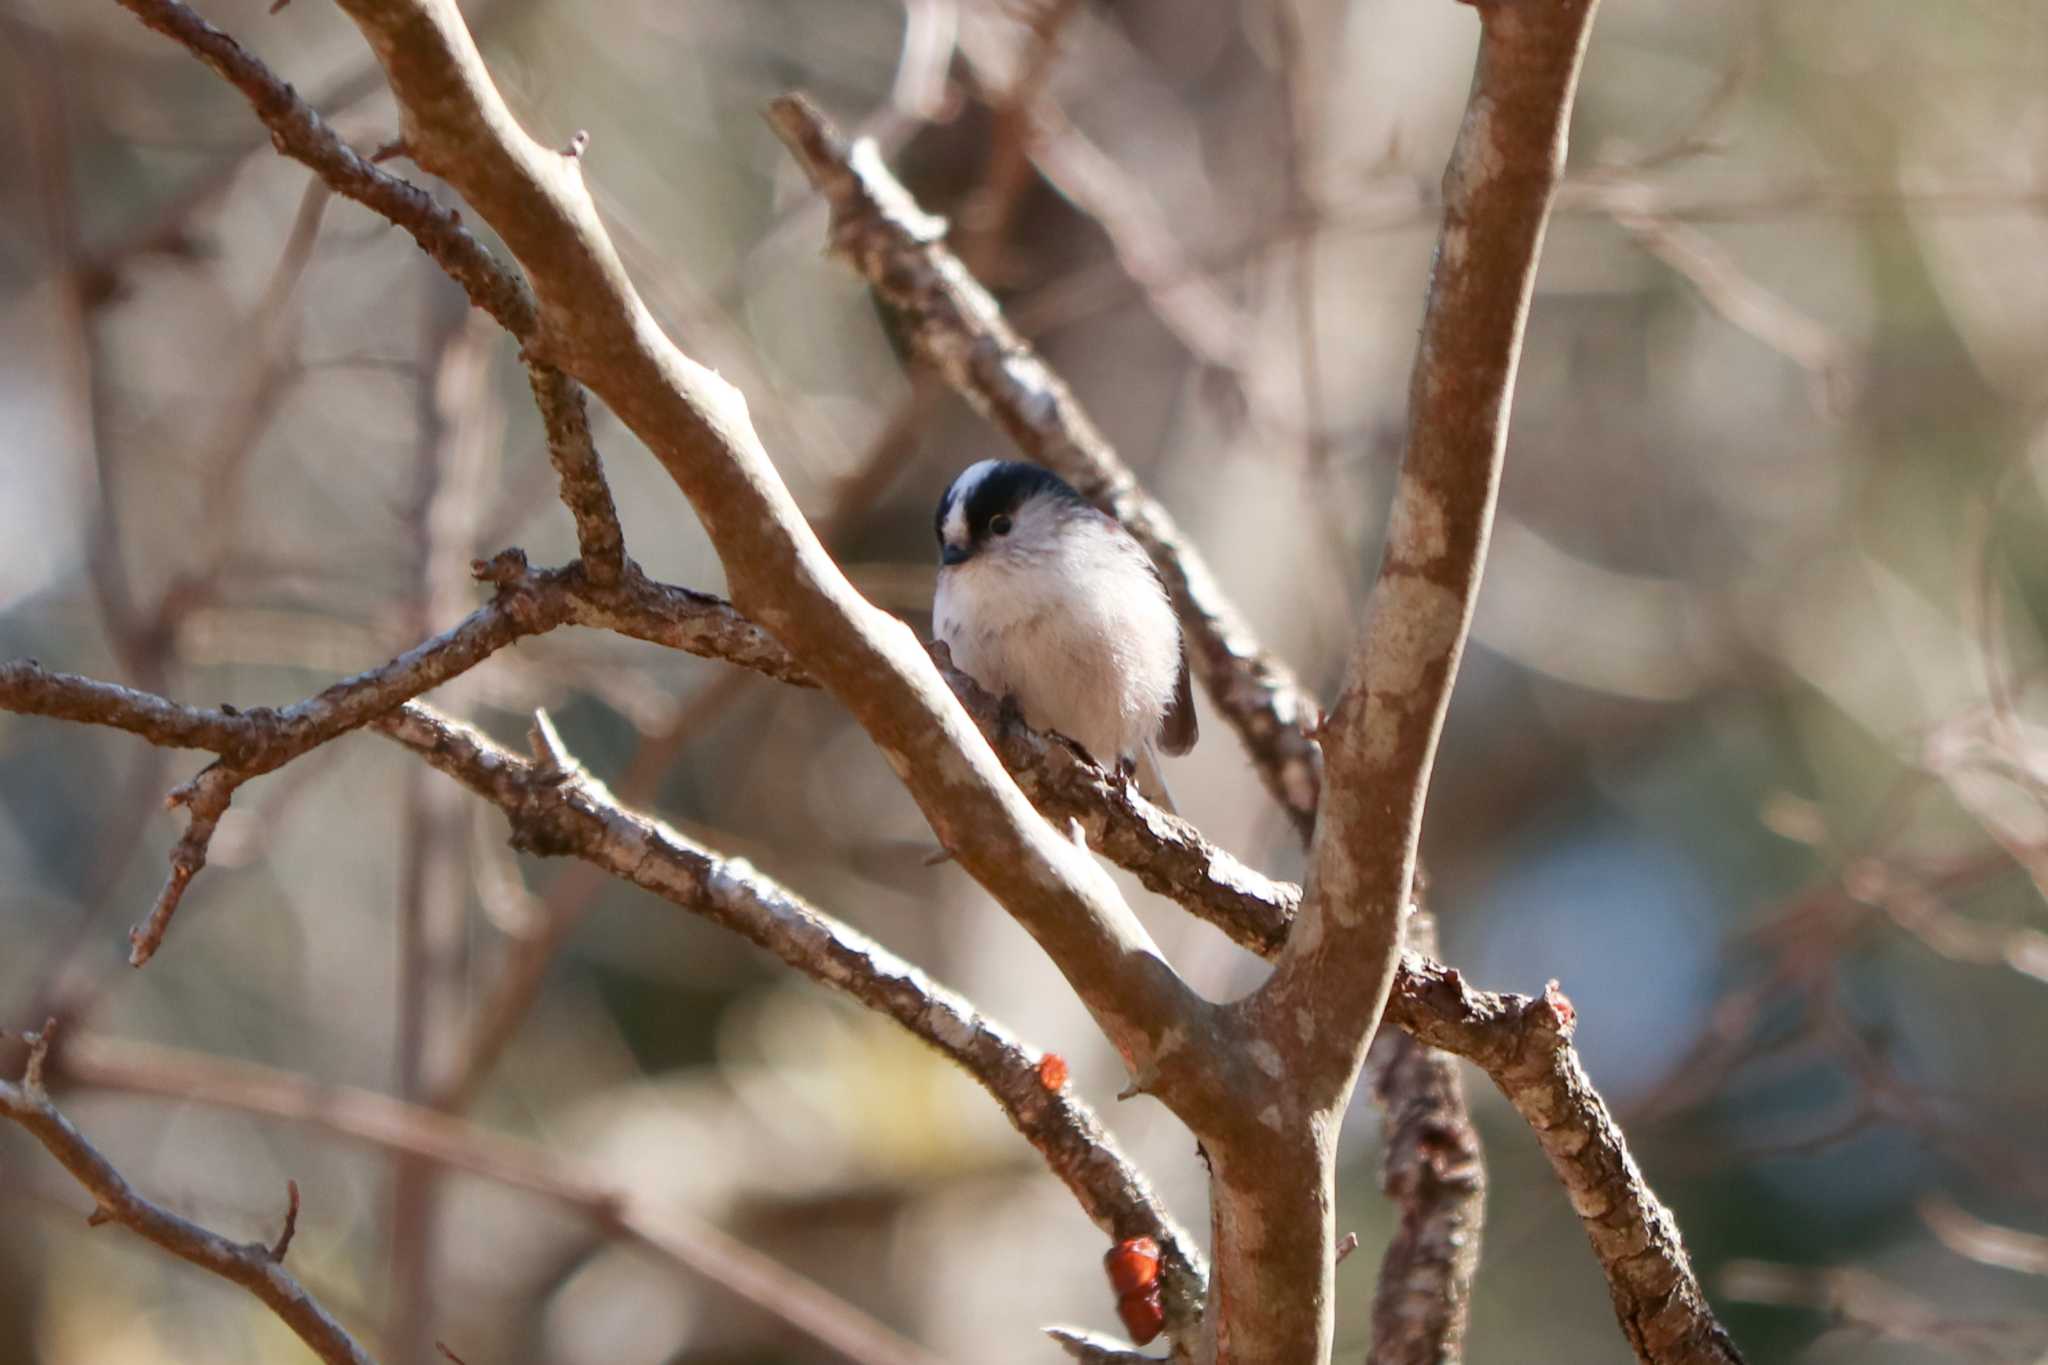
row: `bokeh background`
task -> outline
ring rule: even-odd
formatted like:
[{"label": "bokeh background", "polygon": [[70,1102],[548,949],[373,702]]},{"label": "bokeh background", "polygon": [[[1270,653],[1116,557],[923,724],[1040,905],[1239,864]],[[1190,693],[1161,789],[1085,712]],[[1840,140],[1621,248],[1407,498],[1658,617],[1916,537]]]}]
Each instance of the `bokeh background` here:
[{"label": "bokeh background", "polygon": [[[1578,1007],[1583,1054],[1752,1361],[2040,1361],[2047,1347],[2048,1151],[2048,741],[2037,682],[2048,601],[2048,5],[2024,0],[1609,0],[1596,28],[1522,365],[1500,523],[1431,798],[1425,848],[1448,957],[1481,986],[1534,992],[1556,977]],[[200,760],[52,720],[0,717],[0,1027],[27,1028],[54,1009],[172,1094],[75,1082],[66,1107],[147,1192],[237,1237],[274,1234],[288,1177],[307,1193],[294,1265],[388,1359],[420,1330],[481,1362],[782,1362],[818,1354],[691,1272],[548,1201],[472,1175],[426,1173],[330,1134],[179,1099],[178,1069],[212,1057],[415,1098],[469,1079],[468,1113],[778,1258],[955,1361],[1052,1361],[1045,1322],[1115,1327],[1097,1233],[980,1092],[906,1037],[645,895],[509,851],[499,817],[387,743],[354,735],[244,788],[159,958],[139,974],[121,960],[181,824],[160,801]],[[1452,0],[696,0],[481,0],[465,6],[503,90],[544,141],[591,133],[585,170],[642,290],[685,347],[742,386],[781,471],[865,591],[927,628],[930,506],[952,473],[1000,440],[900,358],[758,110],[792,86],[870,134],[1204,552],[1258,631],[1328,695],[1377,556],[1447,154],[1468,85],[1477,17]],[[467,564],[512,543],[550,564],[575,552],[514,351],[392,227],[309,189],[224,83],[106,0],[13,0],[0,16],[0,652],[204,702],[285,704],[456,621],[481,599]],[[1117,1064],[1040,953],[957,868],[924,866],[932,841],[883,762],[828,699],[625,640],[564,631],[507,651],[431,699],[514,742],[544,705],[580,759],[624,795],[817,899],[1056,1052],[1191,1228],[1207,1223],[1188,1134],[1149,1100],[1116,1104]],[[296,1359],[299,1348],[255,1302],[116,1230],[84,1227],[85,1199],[20,1132],[0,1132],[0,1359],[53,1364]],[[1478,1075],[1467,1078],[1493,1177],[1469,1360],[1625,1361],[1594,1258],[1525,1129]],[[397,132],[360,37],[320,0],[203,6],[369,149]],[[631,551],[654,576],[716,592],[721,572],[685,502],[628,433],[598,417]],[[1277,874],[1300,859],[1226,728],[1210,718],[1203,745],[1169,771],[1184,810],[1214,838]],[[1377,1116],[1362,1101],[1344,1132],[1341,1222],[1363,1245],[1339,1274],[1341,1355],[1357,1358],[1388,1212],[1376,1192]],[[1204,991],[1243,992],[1260,968],[1216,934],[1132,887],[1159,941]],[[487,1066],[466,1042],[508,963],[543,962],[537,993]]]}]

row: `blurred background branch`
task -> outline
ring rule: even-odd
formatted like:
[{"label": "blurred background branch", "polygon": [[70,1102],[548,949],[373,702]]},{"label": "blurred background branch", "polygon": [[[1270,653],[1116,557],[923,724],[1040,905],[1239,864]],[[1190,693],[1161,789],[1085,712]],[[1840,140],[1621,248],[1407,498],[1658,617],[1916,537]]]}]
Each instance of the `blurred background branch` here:
[{"label": "blurred background branch", "polygon": [[34,1136],[94,1198],[94,1209],[85,1222],[92,1228],[109,1222],[121,1224],[176,1256],[243,1287],[269,1307],[322,1360],[331,1365],[374,1365],[371,1359],[342,1325],[282,1267],[300,1213],[297,1184],[290,1185],[290,1204],[282,1232],[274,1242],[235,1243],[144,1198],[51,1102],[45,1087],[46,1057],[55,1023],[25,1038],[28,1054],[21,1083],[0,1081],[0,1113]]}]

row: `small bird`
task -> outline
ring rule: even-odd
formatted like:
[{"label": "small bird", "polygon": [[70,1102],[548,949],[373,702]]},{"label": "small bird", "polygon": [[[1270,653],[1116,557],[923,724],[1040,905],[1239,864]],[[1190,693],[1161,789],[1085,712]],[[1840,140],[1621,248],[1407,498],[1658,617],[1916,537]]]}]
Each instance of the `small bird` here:
[{"label": "small bird", "polygon": [[1055,474],[1033,463],[988,459],[969,466],[955,479],[940,501],[934,518],[941,560],[934,603],[934,635],[948,646],[954,663],[987,691],[1013,700],[1032,728],[1057,732],[1076,742],[1096,761],[1135,779],[1141,793],[1169,810],[1174,808],[1157,771],[1154,745],[1169,755],[1185,754],[1197,740],[1197,726],[1181,632],[1162,582],[1142,547],[1117,521],[1098,510]]}]

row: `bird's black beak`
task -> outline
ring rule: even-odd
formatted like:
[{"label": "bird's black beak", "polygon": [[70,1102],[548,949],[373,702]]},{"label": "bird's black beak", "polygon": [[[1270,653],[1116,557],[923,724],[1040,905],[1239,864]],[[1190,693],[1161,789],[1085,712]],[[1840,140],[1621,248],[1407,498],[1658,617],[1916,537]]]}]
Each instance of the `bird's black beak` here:
[{"label": "bird's black beak", "polygon": [[958,546],[951,544],[943,544],[942,548],[941,559],[942,566],[952,566],[960,564],[968,560],[972,553],[971,548],[964,546]]}]

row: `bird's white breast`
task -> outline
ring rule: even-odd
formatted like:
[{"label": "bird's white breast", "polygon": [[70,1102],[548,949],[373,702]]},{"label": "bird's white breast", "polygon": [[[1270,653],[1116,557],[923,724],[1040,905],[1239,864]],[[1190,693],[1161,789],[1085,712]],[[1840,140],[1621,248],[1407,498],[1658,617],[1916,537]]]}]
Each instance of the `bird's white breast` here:
[{"label": "bird's white breast", "polygon": [[1035,552],[1000,545],[941,571],[934,607],[934,633],[950,648],[955,664],[996,695],[1012,695],[1033,728],[1054,730],[1075,740],[1106,766],[1132,756],[1155,736],[1173,696],[1180,659],[1177,621],[1141,549],[1113,524],[1089,514],[1066,513],[1056,534],[1043,538]]}]

